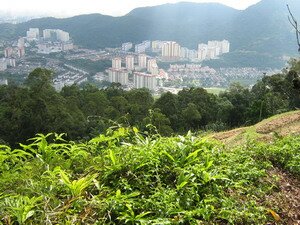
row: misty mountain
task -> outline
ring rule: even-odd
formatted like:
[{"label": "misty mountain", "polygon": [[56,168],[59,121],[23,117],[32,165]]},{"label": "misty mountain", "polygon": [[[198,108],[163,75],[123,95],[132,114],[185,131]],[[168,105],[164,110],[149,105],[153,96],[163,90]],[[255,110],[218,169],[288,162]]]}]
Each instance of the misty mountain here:
[{"label": "misty mountain", "polygon": [[[288,12],[284,0],[264,0],[244,10],[238,10],[216,3],[190,3],[186,2],[174,4],[167,4],[159,6],[138,8],[133,10],[125,16],[119,17],[115,17],[98,14],[82,15],[63,19],[49,18],[35,19],[27,22],[14,25],[12,24],[0,24],[0,38],[14,38],[25,35],[27,30],[31,27],[37,27],[41,29],[52,28],[62,29],[69,32],[75,43],[80,46],[88,48],[94,48],[115,47],[120,46],[122,42],[130,41],[136,43],[149,39],[152,40],[174,40],[179,42],[183,46],[196,49],[198,43],[210,40],[215,40],[228,39],[232,44],[232,50],[237,51],[251,51],[274,55],[293,54],[297,53],[295,33],[287,18]],[[300,0],[289,0],[290,6],[296,17],[300,19]]]}]

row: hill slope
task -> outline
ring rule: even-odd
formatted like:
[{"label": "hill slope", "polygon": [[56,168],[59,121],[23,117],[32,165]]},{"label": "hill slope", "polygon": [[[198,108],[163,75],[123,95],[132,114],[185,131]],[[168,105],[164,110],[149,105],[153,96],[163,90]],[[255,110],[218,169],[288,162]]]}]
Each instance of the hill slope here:
[{"label": "hill slope", "polygon": [[[45,135],[39,134],[27,145],[21,145],[19,149],[12,149],[0,144],[0,219],[2,224],[89,224],[244,224],[298,224],[300,216],[299,206],[300,198],[300,155],[299,150],[300,136],[280,138],[270,145],[251,141],[244,145],[226,148],[218,142],[188,134],[184,136],[178,136],[165,138],[155,134],[151,135],[139,132],[136,128],[115,127],[85,143],[68,142],[63,139],[63,135],[51,134]],[[299,120],[300,111],[278,117],[283,121],[277,126],[278,119],[273,118],[257,125],[258,132],[270,132],[265,129],[276,130],[285,123],[293,123]]]},{"label": "hill slope", "polygon": [[276,115],[270,118],[264,120],[257,124],[253,126],[245,127],[232,130],[231,131],[221,132],[213,135],[214,138],[223,142],[229,146],[234,146],[244,144],[250,139],[254,139],[260,141],[264,141],[268,142],[272,141],[275,137],[284,137],[290,135],[300,135],[300,111],[298,110],[282,114]]}]

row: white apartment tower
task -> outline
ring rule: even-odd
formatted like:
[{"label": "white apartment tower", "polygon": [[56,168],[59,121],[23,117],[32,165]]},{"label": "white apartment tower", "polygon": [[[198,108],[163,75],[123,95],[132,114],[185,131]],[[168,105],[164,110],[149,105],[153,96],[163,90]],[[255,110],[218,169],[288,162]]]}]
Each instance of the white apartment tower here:
[{"label": "white apartment tower", "polygon": [[227,40],[223,40],[221,43],[221,54],[228,53],[230,50],[230,42]]},{"label": "white apartment tower", "polygon": [[130,70],[134,70],[134,56],[132,55],[127,55],[126,58],[126,69]]},{"label": "white apartment tower", "polygon": [[43,31],[43,36],[44,40],[50,40],[48,39],[52,40],[64,42],[68,42],[70,39],[69,33],[62,30],[56,29],[46,29],[44,30]]},{"label": "white apartment tower", "polygon": [[146,88],[150,90],[155,90],[156,88],[156,82],[157,84],[156,76],[154,75],[144,73],[136,72],[134,74],[134,87],[137,88]]},{"label": "white apartment tower", "polygon": [[54,34],[56,34],[55,30],[51,29],[47,29],[43,30],[43,36],[44,40],[52,39],[50,38],[53,37]]},{"label": "white apartment tower", "polygon": [[23,58],[21,57],[25,56],[25,48],[23,47],[17,49],[17,54],[19,58]]},{"label": "white apartment tower", "polygon": [[39,31],[39,29],[37,28],[31,28],[27,31],[26,36],[27,40],[30,41],[39,39],[39,34],[40,36]]},{"label": "white apartment tower", "polygon": [[163,41],[155,40],[157,41],[153,41],[151,47],[153,52],[158,52],[162,51],[162,47],[164,42]]},{"label": "white apartment tower", "polygon": [[126,42],[128,43],[123,43],[122,46],[122,51],[125,51],[126,52],[130,50],[133,46],[134,45],[130,42]]},{"label": "white apartment tower", "polygon": [[112,61],[112,68],[115,69],[121,69],[121,58],[117,57],[118,58],[113,58]]},{"label": "white apartment tower", "polygon": [[58,40],[62,42],[68,42],[70,39],[69,33],[62,30],[56,30],[57,40]]},{"label": "white apartment tower", "polygon": [[152,74],[155,75],[157,75],[159,73],[158,66],[156,62],[156,59],[149,59],[147,63],[147,71]]},{"label": "white apartment tower", "polygon": [[5,58],[1,59],[0,60],[0,71],[5,71],[7,68],[7,63],[5,59]]},{"label": "white apartment tower", "polygon": [[207,48],[200,48],[202,49],[198,49],[198,59],[201,61],[205,60],[207,55]]},{"label": "white apartment tower", "polygon": [[110,68],[109,70],[108,68],[109,79],[108,77],[109,81],[109,82],[114,83],[112,82],[116,83],[120,83],[122,85],[127,85],[128,83],[128,71],[123,69],[116,69]]},{"label": "white apartment tower", "polygon": [[164,59],[171,60],[176,60],[180,58],[180,50],[181,48],[179,44],[173,41],[168,41],[170,42],[165,42],[162,47],[162,56]]},{"label": "white apartment tower", "polygon": [[19,37],[17,44],[18,48],[24,48],[25,44],[25,41],[23,37],[21,37],[20,39]]},{"label": "white apartment tower", "polygon": [[147,56],[144,54],[140,54],[138,57],[138,66],[141,68],[147,68]]},{"label": "white apartment tower", "polygon": [[5,58],[9,58],[10,57],[13,55],[13,48],[9,47],[8,47],[4,49],[4,52]]}]

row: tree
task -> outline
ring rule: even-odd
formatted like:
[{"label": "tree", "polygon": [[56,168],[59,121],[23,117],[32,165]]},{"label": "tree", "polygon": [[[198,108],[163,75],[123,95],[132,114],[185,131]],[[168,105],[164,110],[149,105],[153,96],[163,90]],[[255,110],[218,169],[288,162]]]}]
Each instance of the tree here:
[{"label": "tree", "polygon": [[300,38],[299,40],[300,32],[298,27],[298,23],[297,21],[293,15],[289,7],[289,5],[287,5],[287,6],[289,13],[288,19],[292,26],[294,27],[296,35],[296,38],[298,46],[298,52],[300,52]]},{"label": "tree", "polygon": [[52,86],[52,81],[53,75],[52,71],[51,71],[47,69],[37,68],[31,72],[28,76],[24,83],[24,84],[32,90],[37,93],[39,93],[43,90],[50,89],[54,90],[54,88]]},{"label": "tree", "polygon": [[250,91],[246,88],[245,88],[238,83],[233,83],[235,84],[230,85],[229,90],[225,92],[220,94],[221,99],[222,97],[226,98],[230,101],[233,106],[231,110],[230,109],[229,117],[227,123],[232,127],[243,125],[249,122],[248,119],[247,112],[250,106],[251,102],[251,95]]},{"label": "tree", "polygon": [[196,105],[192,103],[189,103],[186,108],[182,111],[182,113],[186,126],[187,129],[199,128],[199,124],[202,117],[198,110]]},{"label": "tree", "polygon": [[177,95],[170,93],[172,92],[168,92],[163,94],[162,94],[160,98],[155,101],[153,108],[157,108],[160,109],[161,113],[167,116],[169,119],[171,123],[171,125],[174,130],[178,130],[180,125],[179,120],[179,115],[180,113],[179,108],[178,99]]},{"label": "tree", "polygon": [[170,120],[162,113],[161,113],[160,109],[156,108],[152,110],[149,110],[149,112],[147,117],[143,119],[143,126],[146,127],[150,124],[151,125],[155,126],[159,134],[163,135],[164,136],[168,136],[172,135],[173,131],[173,130],[170,126]]}]

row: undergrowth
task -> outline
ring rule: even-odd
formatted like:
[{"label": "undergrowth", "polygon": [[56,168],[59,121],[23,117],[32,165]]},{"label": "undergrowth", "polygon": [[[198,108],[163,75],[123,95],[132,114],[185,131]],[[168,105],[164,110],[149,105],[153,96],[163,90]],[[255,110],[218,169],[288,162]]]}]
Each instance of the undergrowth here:
[{"label": "undergrowth", "polygon": [[0,145],[0,224],[139,224],[264,224],[273,220],[261,199],[276,190],[276,178],[266,179],[268,170],[275,161],[291,172],[299,174],[299,137],[279,140],[273,145],[256,144],[252,143],[226,151],[223,145],[215,141],[197,137],[190,133],[185,136],[179,136],[168,138],[140,133],[136,128],[126,128],[109,129],[105,135],[101,135],[85,143],[66,142],[62,135],[52,134],[45,135],[39,134],[27,145],[21,144],[19,149],[11,149],[7,146]]}]

